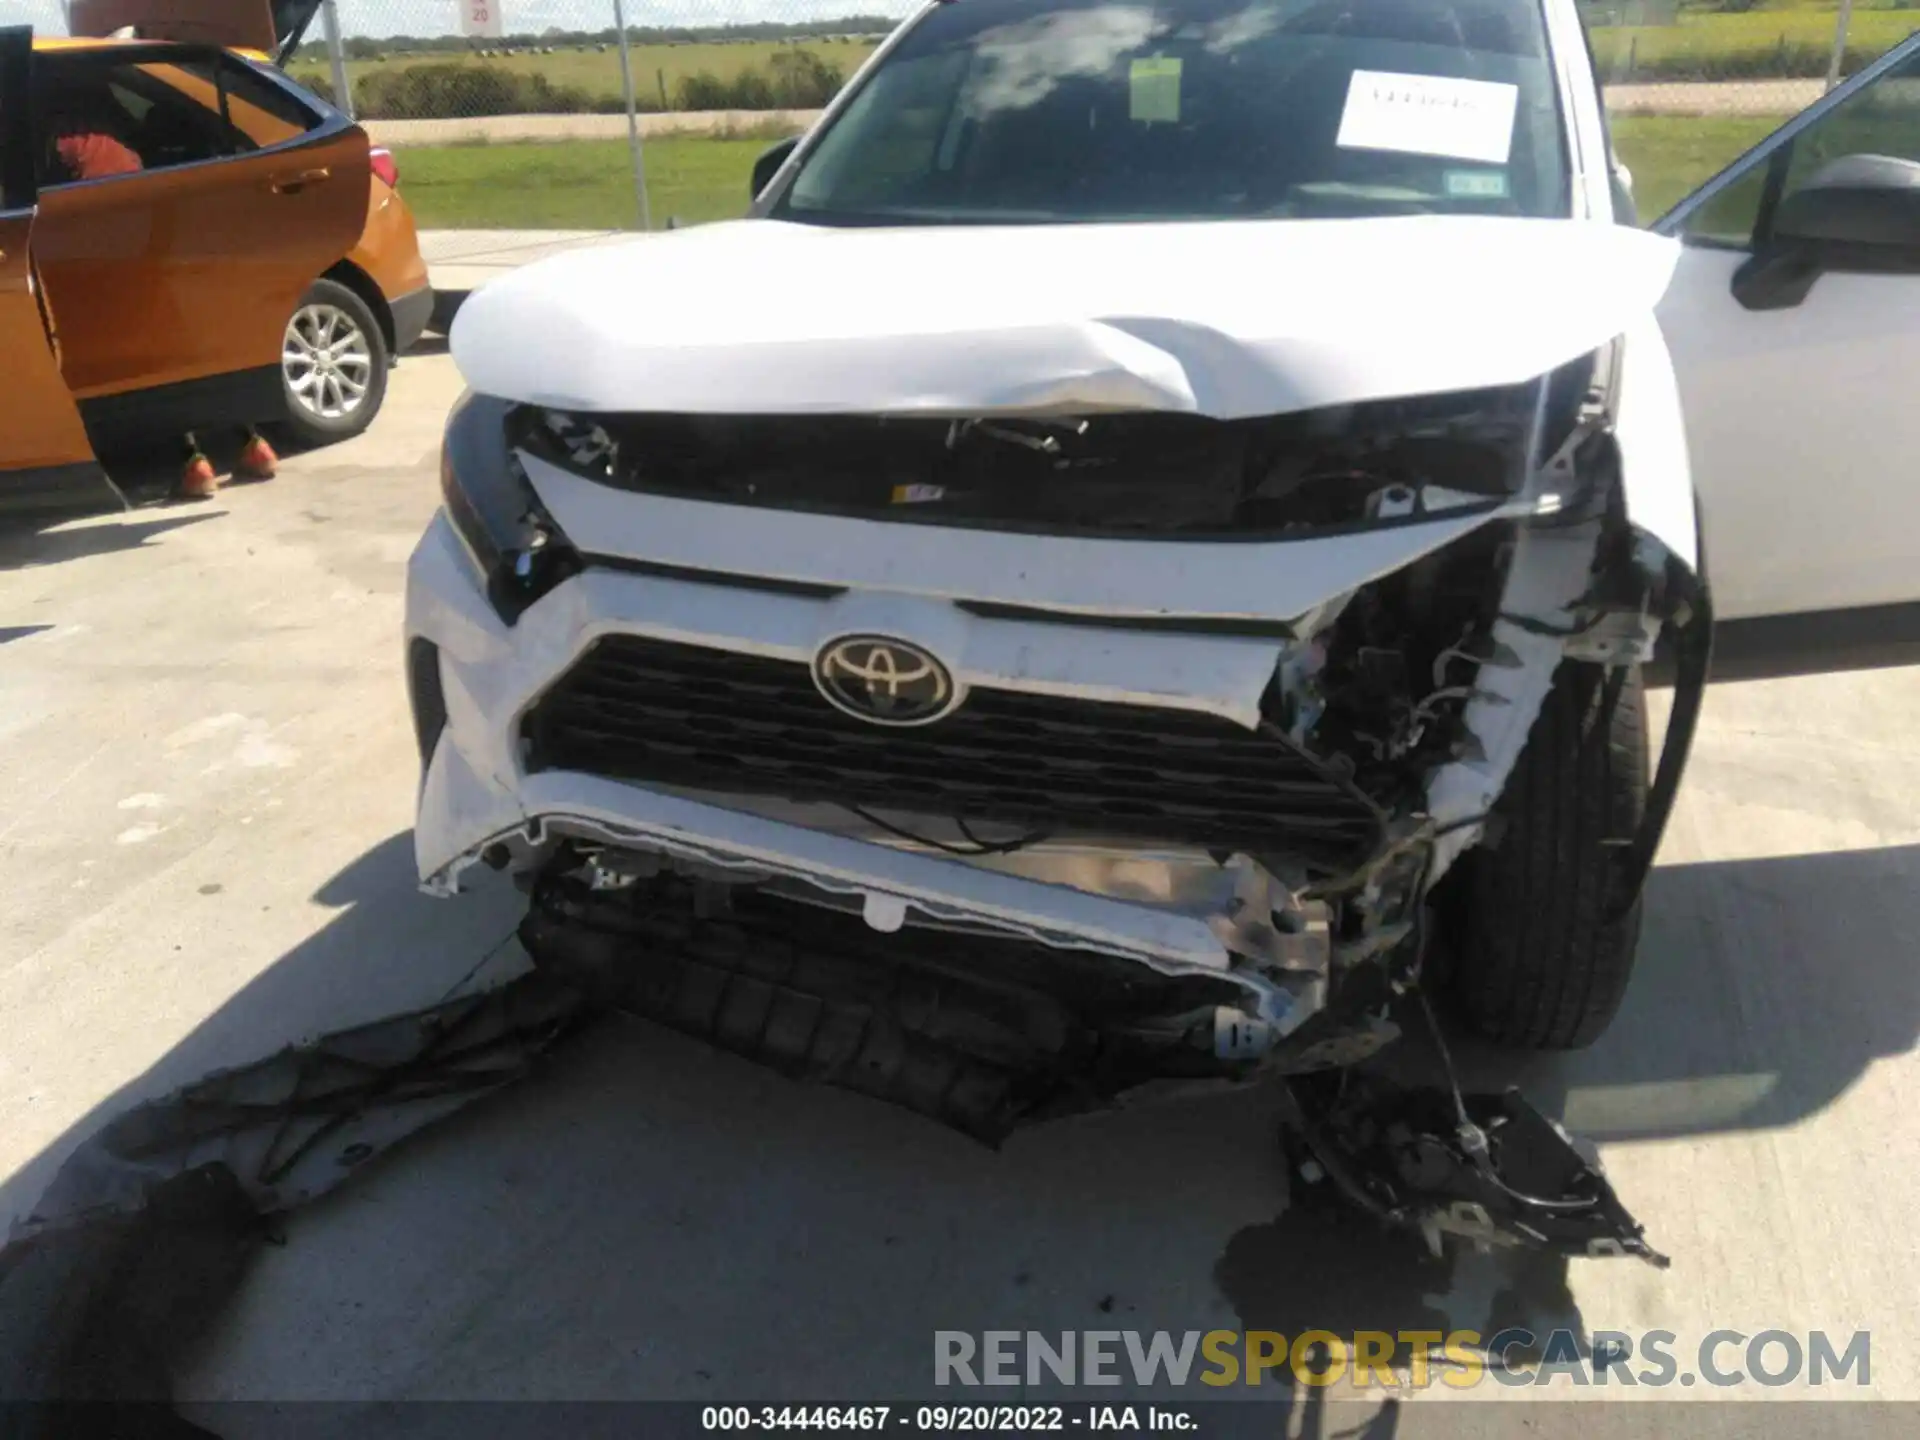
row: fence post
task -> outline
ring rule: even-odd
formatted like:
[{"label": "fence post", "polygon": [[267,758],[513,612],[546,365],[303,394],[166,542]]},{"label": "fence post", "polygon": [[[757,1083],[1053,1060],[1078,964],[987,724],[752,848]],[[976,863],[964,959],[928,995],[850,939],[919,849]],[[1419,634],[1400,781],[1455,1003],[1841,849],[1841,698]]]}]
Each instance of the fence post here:
[{"label": "fence post", "polygon": [[1835,40],[1825,87],[1829,92],[1839,83],[1847,42],[1852,0],[1840,0]]},{"label": "fence post", "polygon": [[353,98],[347,72],[342,38],[335,0],[323,0],[322,11],[323,32],[330,60],[332,83],[336,106],[350,118],[354,118]]},{"label": "fence post", "polygon": [[629,142],[639,209],[640,227],[643,231],[650,230],[650,216],[636,98],[623,0],[612,0],[618,35],[618,47],[625,104],[629,125]]}]

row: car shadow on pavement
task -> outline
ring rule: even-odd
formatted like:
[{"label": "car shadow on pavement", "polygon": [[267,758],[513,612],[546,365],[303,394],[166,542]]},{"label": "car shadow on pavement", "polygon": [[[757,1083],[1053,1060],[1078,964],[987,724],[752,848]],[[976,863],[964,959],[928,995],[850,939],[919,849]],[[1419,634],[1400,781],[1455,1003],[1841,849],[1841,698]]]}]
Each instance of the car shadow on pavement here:
[{"label": "car shadow on pavement", "polygon": [[117,513],[105,523],[74,523],[75,516],[51,517],[44,520],[19,519],[0,523],[0,571],[55,564],[137,548],[167,532],[215,518],[219,511],[201,510],[196,512],[152,514],[141,511],[123,516]]},{"label": "car shadow on pavement", "polygon": [[[291,1219],[286,1247],[266,1250],[211,1339],[185,1360],[184,1394],[199,1401],[290,1396],[766,1399],[927,1394],[936,1330],[1422,1330],[1579,1327],[1564,1263],[1516,1255],[1428,1257],[1415,1238],[1384,1234],[1360,1216],[1289,1204],[1272,1095],[1260,1089],[1134,1106],[1019,1133],[999,1153],[855,1094],[798,1085],[639,1022],[613,1019],[586,1033],[530,1083],[485,1102],[370,1166],[351,1186]],[[1920,846],[1660,868],[1652,878],[1639,971],[1619,1023],[1590,1053],[1523,1063],[1460,1047],[1473,1083],[1520,1082],[1548,1111],[1605,1140],[1787,1125],[1830,1104],[1878,1058],[1909,1050],[1920,1035],[1920,983],[1909,958],[1920,911]],[[380,843],[316,892],[339,916],[222,1004],[171,1052],[0,1186],[7,1212],[24,1214],[71,1147],[124,1107],[299,1039],[421,1006],[524,964],[510,939],[519,897],[501,883],[449,904],[416,893],[409,835]]]},{"label": "car shadow on pavement", "polygon": [[1569,1127],[1600,1142],[1653,1139],[1787,1126],[1828,1106],[1852,1085],[1874,1059],[1904,1053],[1920,1042],[1920,968],[1914,961],[1915,936],[1920,934],[1920,846],[1909,846],[1658,867],[1649,880],[1642,938],[1633,980],[1614,1027],[1589,1051],[1521,1063],[1478,1050],[1462,1058],[1472,1075],[1491,1068],[1512,1078]]},{"label": "car shadow on pavement", "polygon": [[[177,460],[162,460],[149,453],[111,459],[110,470],[119,496],[91,507],[40,515],[0,517],[0,570],[59,564],[136,548],[170,531],[218,518],[224,514],[217,497],[211,501],[182,499],[173,493],[179,469]],[[214,447],[217,471],[229,476],[237,442],[230,446]]]},{"label": "car shadow on pavement", "polygon": [[294,1042],[431,1003],[472,972],[477,982],[485,978],[484,961],[502,951],[518,918],[517,897],[506,885],[486,889],[450,905],[418,893],[413,870],[411,834],[403,831],[368,850],[315,891],[314,900],[340,911],[329,923],[216,1008],[148,1071],[129,1082],[23,1168],[0,1181],[0,1217],[24,1216],[67,1154],[108,1119],[133,1105],[166,1094],[215,1070],[249,1062]]}]

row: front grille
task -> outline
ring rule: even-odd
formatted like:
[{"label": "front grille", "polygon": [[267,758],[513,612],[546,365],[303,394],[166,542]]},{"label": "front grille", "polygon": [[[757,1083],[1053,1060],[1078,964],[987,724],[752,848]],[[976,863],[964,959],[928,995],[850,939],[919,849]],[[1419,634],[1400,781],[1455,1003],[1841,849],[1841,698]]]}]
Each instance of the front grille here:
[{"label": "front grille", "polygon": [[1055,833],[1094,833],[1261,853],[1285,849],[1332,869],[1346,868],[1371,852],[1377,838],[1377,814],[1363,797],[1283,738],[1250,732],[1218,717],[975,688],[955,713],[922,729],[881,728],[844,715],[821,698],[804,664],[631,636],[603,637],[530,711],[522,724],[530,769],[577,771],[665,786],[924,814]]}]

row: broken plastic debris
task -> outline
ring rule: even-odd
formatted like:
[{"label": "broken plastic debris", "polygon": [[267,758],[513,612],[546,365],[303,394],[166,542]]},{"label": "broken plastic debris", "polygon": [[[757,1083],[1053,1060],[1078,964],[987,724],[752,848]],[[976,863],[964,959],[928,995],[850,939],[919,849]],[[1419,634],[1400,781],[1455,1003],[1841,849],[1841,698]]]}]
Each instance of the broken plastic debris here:
[{"label": "broken plastic debris", "polygon": [[905,900],[898,896],[870,891],[864,898],[863,915],[866,922],[874,931],[890,934],[899,931],[905,923],[907,907]]}]

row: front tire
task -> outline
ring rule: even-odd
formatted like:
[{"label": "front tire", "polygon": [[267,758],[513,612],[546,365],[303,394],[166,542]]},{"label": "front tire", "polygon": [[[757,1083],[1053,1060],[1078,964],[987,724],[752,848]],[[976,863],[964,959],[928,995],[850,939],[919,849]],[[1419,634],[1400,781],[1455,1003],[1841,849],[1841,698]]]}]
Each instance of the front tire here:
[{"label": "front tire", "polygon": [[1627,855],[1645,810],[1650,758],[1640,669],[1610,672],[1592,664],[1564,662],[1495,812],[1503,823],[1493,844],[1468,852],[1446,888],[1457,887],[1452,963],[1445,981],[1470,1028],[1497,1044],[1542,1051],[1581,1048],[1600,1038],[1616,1014],[1628,984],[1640,932],[1641,902],[1637,893],[1621,914]]},{"label": "front tire", "polygon": [[347,439],[366,430],[383,405],[390,362],[380,326],[366,302],[349,287],[325,278],[316,280],[301,299],[287,326],[281,370],[286,410],[283,431],[297,446],[316,447]]}]

